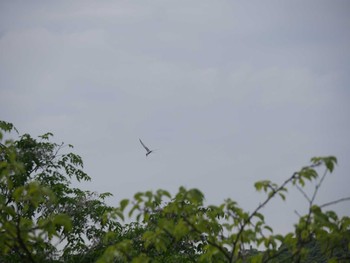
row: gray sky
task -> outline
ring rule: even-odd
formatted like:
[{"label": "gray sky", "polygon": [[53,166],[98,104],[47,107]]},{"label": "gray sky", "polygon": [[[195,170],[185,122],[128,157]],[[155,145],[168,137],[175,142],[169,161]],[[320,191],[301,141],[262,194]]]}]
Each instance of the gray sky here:
[{"label": "gray sky", "polygon": [[[55,135],[54,141],[72,143],[85,162],[85,169],[92,178],[92,182],[83,184],[83,188],[115,194],[108,202],[112,204],[139,191],[162,188],[175,193],[179,186],[196,187],[203,191],[209,204],[218,204],[226,198],[237,200],[243,208],[252,210],[265,196],[254,191],[253,183],[266,178],[279,184],[315,156],[336,155],[339,163],[334,174],[328,177],[319,193],[318,202],[322,203],[350,195],[350,142],[350,102],[350,30],[350,1],[232,1],[144,0],[137,1],[0,1],[0,119],[13,122],[21,133],[42,134],[51,130]],[[294,210],[305,213],[305,201],[298,191],[291,191],[287,202],[275,201],[263,211],[277,232],[290,230],[297,217]],[[139,137],[151,148],[160,149],[147,158],[139,142]],[[331,207],[339,213],[349,215],[350,202]]]}]

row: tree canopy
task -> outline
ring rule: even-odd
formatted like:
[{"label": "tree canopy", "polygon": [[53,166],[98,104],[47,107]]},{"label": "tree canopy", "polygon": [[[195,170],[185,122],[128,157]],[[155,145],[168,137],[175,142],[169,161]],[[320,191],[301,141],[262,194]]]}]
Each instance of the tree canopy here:
[{"label": "tree canopy", "polygon": [[[277,184],[267,180],[255,182],[255,190],[265,193],[265,197],[253,211],[247,211],[231,198],[218,205],[207,205],[204,201],[204,194],[198,189],[187,189],[181,186],[175,196],[162,189],[136,193],[133,199],[123,199],[117,207],[108,206],[104,200],[112,194],[82,190],[72,186],[72,180],[87,181],[91,178],[83,171],[83,161],[79,155],[70,152],[73,147],[64,143],[58,144],[51,141],[54,134],[50,133],[34,138],[28,134],[21,135],[11,123],[0,121],[0,262],[173,262],[348,262],[350,258],[350,218],[346,216],[341,217],[328,208],[339,202],[348,201],[350,197],[346,197],[323,204],[316,204],[315,199],[324,182],[324,178],[334,171],[337,159],[332,156],[311,158],[310,163],[286,178],[282,184]],[[287,199],[288,190],[294,186],[305,198],[309,208],[305,215],[300,215],[299,220],[294,226],[294,231],[284,235],[274,233],[273,228],[267,224],[262,210],[274,198]],[[304,190],[305,185],[314,181],[314,190],[310,195]],[[132,223],[125,223],[126,218],[132,219]],[[17,139],[4,139],[9,136]]]}]

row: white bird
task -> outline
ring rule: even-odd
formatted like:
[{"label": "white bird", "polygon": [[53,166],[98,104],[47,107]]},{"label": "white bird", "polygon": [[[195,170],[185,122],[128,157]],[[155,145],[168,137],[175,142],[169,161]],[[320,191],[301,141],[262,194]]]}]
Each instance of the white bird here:
[{"label": "white bird", "polygon": [[153,150],[150,150],[148,147],[147,148],[141,140],[140,138],[139,140],[141,144],[145,149],[147,151],[146,156],[147,157],[151,152],[152,154]]}]

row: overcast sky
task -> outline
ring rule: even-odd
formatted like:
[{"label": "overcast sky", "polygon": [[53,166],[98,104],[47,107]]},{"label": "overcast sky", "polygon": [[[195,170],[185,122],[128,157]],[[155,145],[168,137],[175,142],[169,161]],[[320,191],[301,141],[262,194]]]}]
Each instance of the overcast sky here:
[{"label": "overcast sky", "polygon": [[[266,178],[280,184],[295,171],[307,164],[312,156],[336,155],[339,163],[334,173],[326,179],[317,199],[320,204],[350,195],[350,105],[350,2],[337,0],[327,1],[229,1],[189,0],[95,1],[2,1],[0,3],[0,119],[14,123],[20,132],[38,135],[51,131],[55,134],[54,141],[73,144],[76,152],[85,160],[85,169],[92,178],[92,182],[83,184],[83,188],[101,192],[111,192],[115,196],[107,201],[115,204],[139,191],[165,189],[175,193],[180,186],[200,188],[204,193],[208,204],[219,204],[226,198],[237,200],[242,207],[251,211],[265,196],[254,191],[253,183]],[[288,202],[276,201],[266,208],[267,218],[276,231],[287,232],[298,219],[294,211],[305,213],[306,203],[299,191],[291,191]],[[339,213],[349,215],[350,202],[331,207]],[[139,138],[150,148],[159,150],[146,157]]]}]

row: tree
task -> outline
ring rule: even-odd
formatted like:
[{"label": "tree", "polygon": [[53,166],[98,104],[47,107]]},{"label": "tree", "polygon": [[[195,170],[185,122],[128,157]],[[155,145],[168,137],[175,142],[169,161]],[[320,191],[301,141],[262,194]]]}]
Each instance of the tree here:
[{"label": "tree", "polygon": [[[71,187],[71,179],[87,181],[91,178],[82,170],[83,162],[79,155],[72,153],[61,153],[64,149],[73,147],[69,145],[52,143],[48,140],[53,136],[50,132],[40,136],[38,141],[27,134],[20,136],[18,140],[7,140],[3,143],[3,132],[18,132],[12,124],[1,121],[0,126],[0,242],[0,262],[46,262],[60,258],[66,261],[73,255],[78,254],[81,258],[108,231],[118,231],[121,227],[119,223],[111,219],[106,219],[109,212],[114,209],[105,205],[104,199],[111,195],[107,193],[100,194]],[[58,251],[57,246],[63,247],[62,251]]]},{"label": "tree", "polygon": [[[172,262],[348,262],[350,258],[350,218],[346,216],[340,217],[333,211],[325,209],[339,202],[350,200],[348,197],[322,204],[316,204],[315,199],[326,176],[333,172],[337,160],[334,156],[312,158],[311,163],[293,174],[280,185],[267,180],[255,183],[256,190],[266,193],[266,197],[252,212],[246,211],[233,200],[228,199],[218,206],[204,204],[204,195],[199,189],[187,189],[180,187],[178,193],[172,196],[169,192],[162,190],[135,193],[133,200],[123,199],[117,208],[105,205],[105,198],[112,195],[108,193],[100,194],[71,187],[71,180],[84,181],[91,179],[83,170],[83,162],[80,156],[67,151],[72,145],[57,144],[50,141],[53,135],[47,133],[34,140],[29,134],[20,135],[17,140],[4,140],[4,133],[19,133],[12,124],[0,120],[0,262]],[[287,199],[287,190],[295,186],[305,198],[309,208],[305,215],[301,215],[292,232],[285,235],[275,234],[270,226],[266,224],[262,210],[274,198]],[[316,182],[314,190],[310,195],[304,189],[306,182]],[[121,224],[126,217],[133,218],[133,223]],[[324,173],[319,175],[322,168]]]},{"label": "tree", "polygon": [[[138,247],[133,246],[136,242],[134,237],[124,239],[109,246],[104,253],[99,262],[111,262],[115,260],[123,262],[179,262],[179,255],[183,262],[193,262],[191,259],[201,262],[311,262],[324,260],[330,262],[347,262],[350,258],[349,246],[350,242],[350,218],[346,216],[339,218],[334,211],[323,211],[323,208],[341,201],[349,200],[349,197],[321,205],[316,205],[314,201],[326,175],[333,172],[337,160],[333,156],[312,158],[310,165],[304,167],[279,185],[267,180],[255,183],[256,190],[265,192],[267,196],[263,202],[252,212],[244,211],[235,201],[228,199],[222,204],[218,206],[204,206],[204,195],[197,189],[187,189],[180,187],[179,192],[173,197],[167,192],[163,190],[152,192],[136,193],[133,200],[122,200],[118,211],[119,215],[130,204],[129,216],[136,215],[136,221],[144,225],[144,232],[137,236]],[[309,210],[307,214],[300,217],[299,221],[295,226],[295,231],[286,235],[274,234],[272,228],[265,223],[264,216],[260,211],[274,198],[279,197],[285,200],[287,191],[290,186],[297,187],[309,203]],[[316,181],[316,186],[310,198],[303,189],[307,181]],[[317,171],[322,167],[326,168],[324,174],[320,177]],[[264,249],[259,251],[251,247]]]}]

